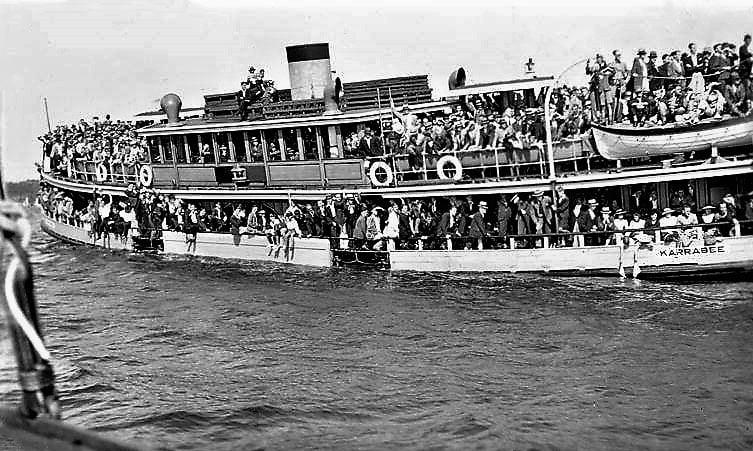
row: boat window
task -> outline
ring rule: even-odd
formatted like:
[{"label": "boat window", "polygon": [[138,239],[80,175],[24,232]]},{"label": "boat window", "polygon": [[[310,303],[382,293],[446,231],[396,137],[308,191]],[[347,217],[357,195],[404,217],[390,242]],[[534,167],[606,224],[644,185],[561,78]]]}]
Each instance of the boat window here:
[{"label": "boat window", "polygon": [[[331,142],[330,138],[329,129],[331,127],[320,127],[320,133],[322,141],[322,150],[323,158],[327,159],[332,158],[338,158],[339,154],[336,142]],[[332,127],[333,131],[334,133],[334,127]]]},{"label": "boat window", "polygon": [[670,181],[668,184],[669,207],[674,209],[677,211],[681,210],[684,205],[690,205],[693,211],[696,211],[698,207],[698,197],[694,181],[683,180],[685,181]]},{"label": "boat window", "polygon": [[279,144],[278,134],[277,130],[267,130],[263,132],[265,141],[266,141],[268,157],[270,161],[282,161],[282,155]]},{"label": "boat window", "polygon": [[246,132],[247,134],[249,147],[248,152],[250,156],[249,162],[263,162],[263,151],[261,142],[261,132],[257,130],[258,131],[250,131]]},{"label": "boat window", "polygon": [[162,158],[160,154],[158,138],[156,137],[149,137],[147,140],[150,158],[150,162],[158,164],[163,162]]},{"label": "boat window", "polygon": [[169,136],[160,136],[160,141],[163,158],[165,163],[172,162],[173,160],[173,155],[171,145],[171,141]]},{"label": "boat window", "polygon": [[172,135],[171,138],[171,142],[175,150],[176,162],[179,163],[187,163],[186,156],[186,150],[184,136],[182,135]]},{"label": "boat window", "polygon": [[285,154],[287,160],[300,160],[298,142],[298,135],[296,129],[282,129],[283,136],[283,140],[285,147]]},{"label": "boat window", "polygon": [[229,146],[229,142],[227,134],[223,132],[224,133],[216,133],[215,136],[217,144],[219,159],[219,163],[226,163],[231,161],[231,158]]},{"label": "boat window", "polygon": [[341,129],[343,144],[343,156],[346,158],[353,158],[359,156],[358,149],[360,138],[358,131],[358,124],[341,124]]},{"label": "boat window", "polygon": [[198,135],[194,134],[189,134],[191,135],[187,135],[187,139],[189,151],[190,159],[190,163],[201,163],[201,156]]},{"label": "boat window", "polygon": [[319,155],[317,142],[316,131],[314,127],[301,127],[301,133],[304,150],[304,160],[318,160],[318,155]]},{"label": "boat window", "polygon": [[246,149],[244,133],[245,132],[239,131],[237,132],[231,132],[231,137],[235,154],[236,161],[241,162],[246,162]]},{"label": "boat window", "polygon": [[201,157],[203,158],[202,163],[215,163],[214,144],[212,137],[212,134],[206,133],[201,135],[200,134],[201,142]]}]

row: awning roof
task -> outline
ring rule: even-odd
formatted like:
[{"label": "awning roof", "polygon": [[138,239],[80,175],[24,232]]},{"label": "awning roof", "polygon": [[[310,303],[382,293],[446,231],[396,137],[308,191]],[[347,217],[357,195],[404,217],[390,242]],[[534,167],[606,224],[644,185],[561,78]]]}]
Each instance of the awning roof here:
[{"label": "awning roof", "polygon": [[517,91],[527,89],[539,89],[554,85],[554,76],[532,78],[493,82],[470,85],[448,91],[450,96],[462,96],[494,92]]}]

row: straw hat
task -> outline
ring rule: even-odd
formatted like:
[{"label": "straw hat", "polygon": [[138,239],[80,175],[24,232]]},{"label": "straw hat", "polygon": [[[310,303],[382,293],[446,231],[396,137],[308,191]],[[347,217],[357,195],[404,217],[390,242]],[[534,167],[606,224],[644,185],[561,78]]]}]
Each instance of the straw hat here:
[{"label": "straw hat", "polygon": [[602,207],[601,212],[602,213],[610,213],[611,211],[611,209],[610,208],[605,206],[606,207]]},{"label": "straw hat", "polygon": [[544,194],[544,192],[540,190],[536,191],[531,195],[534,197],[542,197]]},{"label": "straw hat", "polygon": [[595,199],[589,199],[587,203],[587,204],[591,206],[595,206],[598,205],[598,204]]},{"label": "straw hat", "polygon": [[616,216],[620,215],[624,215],[625,214],[625,210],[621,209],[617,209],[614,214]]},{"label": "straw hat", "polygon": [[480,201],[478,207],[481,208],[487,208],[488,206],[488,205],[486,201]]},{"label": "straw hat", "polygon": [[664,208],[662,212],[662,216],[664,216],[669,215],[674,213],[674,210],[670,208]]}]

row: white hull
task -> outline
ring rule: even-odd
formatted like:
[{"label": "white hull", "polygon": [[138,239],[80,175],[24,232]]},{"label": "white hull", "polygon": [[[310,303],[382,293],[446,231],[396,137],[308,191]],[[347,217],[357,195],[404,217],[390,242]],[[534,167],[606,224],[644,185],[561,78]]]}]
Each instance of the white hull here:
[{"label": "white hull", "polygon": [[744,145],[753,143],[753,117],[749,120],[735,119],[717,122],[697,124],[693,127],[687,127],[652,129],[593,128],[593,134],[598,152],[605,158],[613,160],[665,155],[704,150],[716,146],[720,148]]},{"label": "white hull", "polygon": [[[725,273],[735,271],[753,271],[753,236],[720,239],[716,244],[694,243],[685,247],[657,245],[647,247],[595,246],[575,248],[476,250],[422,250],[390,251],[389,256],[390,266],[393,271],[459,272],[510,272],[586,274],[593,273],[616,276],[621,274],[620,267],[626,275],[642,276],[708,273]],[[270,249],[266,237],[210,233],[197,234],[196,251],[188,251],[184,232],[163,232],[164,253],[169,254],[202,256],[220,258],[284,263],[320,267],[332,267],[332,253],[329,240],[320,238],[296,238],[286,254],[284,247]],[[45,231],[58,238],[77,243],[86,243],[104,247],[103,239],[93,242],[83,229],[44,218],[42,224]],[[119,241],[112,239],[110,248],[115,249],[130,249],[130,246],[122,246]]]},{"label": "white hull", "polygon": [[[283,246],[270,248],[266,237],[245,235],[235,236],[230,234],[210,233],[197,234],[196,250],[187,249],[186,237],[185,233],[166,231],[163,234],[164,254],[188,255],[256,261],[265,261],[321,267],[331,267],[331,253],[328,239],[314,238],[294,238],[286,251]],[[114,250],[133,250],[131,243],[124,244],[112,235],[109,241],[101,239],[94,241],[89,232],[81,228],[43,217],[42,228],[49,234],[63,240],[79,244],[87,244]]]},{"label": "white hull", "polygon": [[164,252],[168,254],[189,255],[257,261],[265,261],[322,267],[331,267],[331,253],[328,239],[316,238],[293,238],[286,251],[284,246],[270,246],[265,236],[251,235],[244,235],[234,236],[230,234],[210,233],[198,233],[195,250],[188,251],[185,233],[165,231],[163,234]]},{"label": "white hull", "polygon": [[390,266],[393,271],[459,272],[515,272],[584,274],[593,273],[609,275],[620,275],[621,271],[630,276],[691,273],[696,272],[725,272],[735,270],[753,270],[753,236],[720,239],[718,243],[711,245],[696,243],[686,247],[658,245],[647,247],[596,246],[569,248],[481,250],[447,250],[397,251],[390,252]]}]

